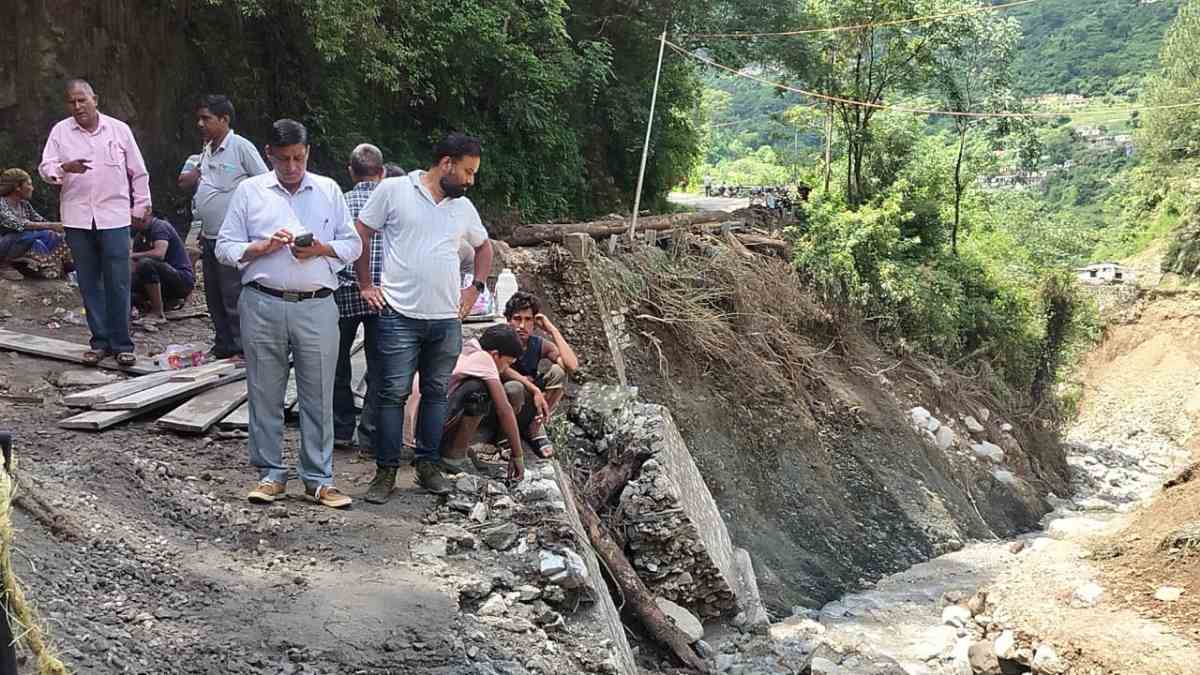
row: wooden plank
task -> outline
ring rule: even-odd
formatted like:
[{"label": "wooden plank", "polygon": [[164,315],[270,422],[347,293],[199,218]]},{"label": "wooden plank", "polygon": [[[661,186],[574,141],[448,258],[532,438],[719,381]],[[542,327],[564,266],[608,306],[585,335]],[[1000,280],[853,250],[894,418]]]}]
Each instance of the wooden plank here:
[{"label": "wooden plank", "polygon": [[[197,392],[224,378],[216,375],[210,375],[205,378],[191,382],[169,382],[114,401],[100,403],[93,406],[94,410],[118,410],[141,409],[154,405],[180,394]],[[235,374],[227,377],[241,379],[245,376],[239,376]]]},{"label": "wooden plank", "polygon": [[351,389],[354,394],[360,397],[364,397],[366,393],[366,374],[367,370],[365,350],[352,356],[350,361],[351,369]]},{"label": "wooden plank", "polygon": [[[66,341],[0,329],[0,348],[41,357],[73,362],[83,364],[83,354],[89,347]],[[117,365],[112,357],[102,360],[99,367],[138,374],[146,374],[160,372],[153,360],[139,357],[134,365],[126,368]]]},{"label": "wooden plank", "polygon": [[63,428],[90,431],[100,431],[120,423],[140,416],[154,409],[183,402],[194,395],[195,391],[190,391],[171,398],[154,403],[147,407],[139,409],[121,410],[91,410],[60,421],[58,425]]},{"label": "wooden plank", "polygon": [[173,371],[170,380],[174,382],[191,381],[195,381],[212,374],[219,375],[224,375],[236,369],[238,364],[234,359],[223,359],[197,367],[186,368]]},{"label": "wooden plank", "polygon": [[194,433],[202,433],[245,402],[248,394],[246,383],[242,380],[215,387],[191,399],[166,415],[158,419],[157,425],[170,429]]},{"label": "wooden plank", "polygon": [[64,405],[71,407],[90,407],[96,404],[116,400],[168,382],[174,371],[161,371],[155,373],[121,381],[69,395],[63,398]]},{"label": "wooden plank", "polygon": [[219,422],[222,428],[237,429],[249,429],[249,404],[248,400]]},{"label": "wooden plank", "polygon": [[290,412],[296,404],[298,400],[298,395],[295,369],[289,370],[289,377],[285,391],[284,402],[284,410]]},{"label": "wooden plank", "polygon": [[193,318],[204,318],[209,316],[207,310],[201,307],[196,308],[175,310],[165,312],[165,316],[168,320],[175,321]]}]

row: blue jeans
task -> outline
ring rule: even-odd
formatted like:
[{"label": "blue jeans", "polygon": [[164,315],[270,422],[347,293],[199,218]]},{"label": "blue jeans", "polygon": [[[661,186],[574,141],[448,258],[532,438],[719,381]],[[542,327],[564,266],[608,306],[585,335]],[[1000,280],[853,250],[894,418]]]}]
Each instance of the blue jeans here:
[{"label": "blue jeans", "polygon": [[70,227],[65,228],[65,236],[74,261],[79,289],[86,311],[86,318],[91,334],[90,347],[94,350],[102,350],[114,353],[133,353],[134,347],[130,333],[131,286],[130,231],[127,226],[113,229],[86,229]]},{"label": "blue jeans", "polygon": [[421,320],[407,317],[386,309],[378,318],[378,378],[371,381],[378,386],[378,412],[376,433],[374,438],[377,464],[382,467],[399,466],[403,443],[404,409],[412,389],[414,376],[419,372],[421,398],[415,435],[416,447],[414,463],[438,461],[440,443],[447,412],[447,393],[449,381],[462,348],[462,325],[458,319]]},{"label": "blue jeans", "polygon": [[[378,417],[376,408],[377,388],[372,383],[373,372],[378,369],[377,334],[377,315],[361,315],[353,317],[339,319],[340,339],[333,399],[335,441],[349,441],[354,437],[356,425],[358,429],[358,442],[361,447],[373,448],[372,434]],[[351,350],[360,324],[364,331],[364,348],[367,367],[366,376],[367,388],[360,420],[354,401],[352,386]]]},{"label": "blue jeans", "polygon": [[62,243],[61,237],[58,233],[46,230],[27,230],[18,234],[18,240],[22,245],[26,243],[30,245],[28,252],[41,255],[48,255]]}]

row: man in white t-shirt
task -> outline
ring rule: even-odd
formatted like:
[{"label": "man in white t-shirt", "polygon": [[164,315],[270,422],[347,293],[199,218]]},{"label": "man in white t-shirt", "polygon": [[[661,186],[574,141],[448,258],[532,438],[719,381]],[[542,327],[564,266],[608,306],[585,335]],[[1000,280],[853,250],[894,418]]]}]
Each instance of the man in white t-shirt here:
[{"label": "man in white t-shirt", "polygon": [[447,389],[462,346],[461,317],[469,312],[483,286],[479,280],[465,290],[460,288],[458,247],[464,239],[475,251],[474,269],[490,271],[493,251],[477,211],[465,194],[472,185],[481,160],[481,144],[477,139],[454,132],[434,149],[435,164],[427,170],[385,180],[376,188],[358,216],[356,229],[369,240],[376,231],[383,236],[383,265],[380,286],[375,286],[365,256],[354,265],[362,298],[380,313],[378,321],[378,422],[375,441],[377,471],[365,498],[369,503],[386,503],[394,487],[403,443],[404,408],[418,372],[421,397],[416,434],[415,464],[417,483],[434,494],[448,494],[453,488],[441,471],[438,453],[447,412]]}]

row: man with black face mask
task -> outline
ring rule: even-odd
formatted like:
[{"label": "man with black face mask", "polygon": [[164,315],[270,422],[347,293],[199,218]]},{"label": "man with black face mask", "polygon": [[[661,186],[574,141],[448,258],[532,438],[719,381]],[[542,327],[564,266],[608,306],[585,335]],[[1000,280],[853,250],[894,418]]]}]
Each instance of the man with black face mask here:
[{"label": "man with black face mask", "polygon": [[[377,472],[365,498],[370,503],[385,503],[394,490],[403,442],[404,409],[418,372],[421,396],[416,433],[416,483],[436,494],[447,494],[453,488],[441,471],[439,449],[447,411],[447,387],[462,348],[461,318],[469,312],[483,287],[482,281],[460,290],[459,246],[464,241],[474,249],[474,266],[477,278],[485,278],[492,265],[492,247],[474,205],[464,196],[481,164],[481,144],[477,139],[455,132],[435,148],[433,167],[382,181],[357,216],[356,228],[368,241],[377,230],[383,238],[383,262],[380,286],[375,285],[365,256],[354,265],[362,298],[377,312],[377,351],[380,368],[371,376],[378,387],[375,445]],[[517,448],[509,472],[518,478],[524,471]]]}]

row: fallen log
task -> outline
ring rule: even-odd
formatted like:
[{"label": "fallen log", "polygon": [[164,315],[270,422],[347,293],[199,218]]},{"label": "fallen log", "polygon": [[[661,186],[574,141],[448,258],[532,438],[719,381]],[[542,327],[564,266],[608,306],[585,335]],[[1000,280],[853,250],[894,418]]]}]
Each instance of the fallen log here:
[{"label": "fallen log", "polygon": [[694,651],[687,636],[662,612],[653,596],[633,569],[621,547],[617,545],[610,533],[587,501],[577,494],[575,500],[582,524],[598,556],[604,561],[625,598],[625,606],[637,616],[652,638],[668,648],[682,664],[697,672],[706,673],[710,671],[704,660]]},{"label": "fallen log", "polygon": [[618,458],[612,459],[601,468],[592,473],[582,491],[584,497],[592,508],[597,514],[606,510],[613,498],[621,492],[631,479],[633,475],[642,465],[644,459],[635,449],[628,449]]},{"label": "fallen log", "polygon": [[[533,246],[545,243],[562,243],[567,234],[585,233],[595,238],[600,238],[627,233],[629,228],[629,220],[606,220],[580,223],[558,224],[530,224],[516,227],[506,241],[513,246]],[[638,231],[652,230],[657,231],[670,230],[680,227],[690,227],[703,224],[717,224],[731,219],[731,214],[721,211],[701,211],[701,212],[673,214],[638,218]]]}]

